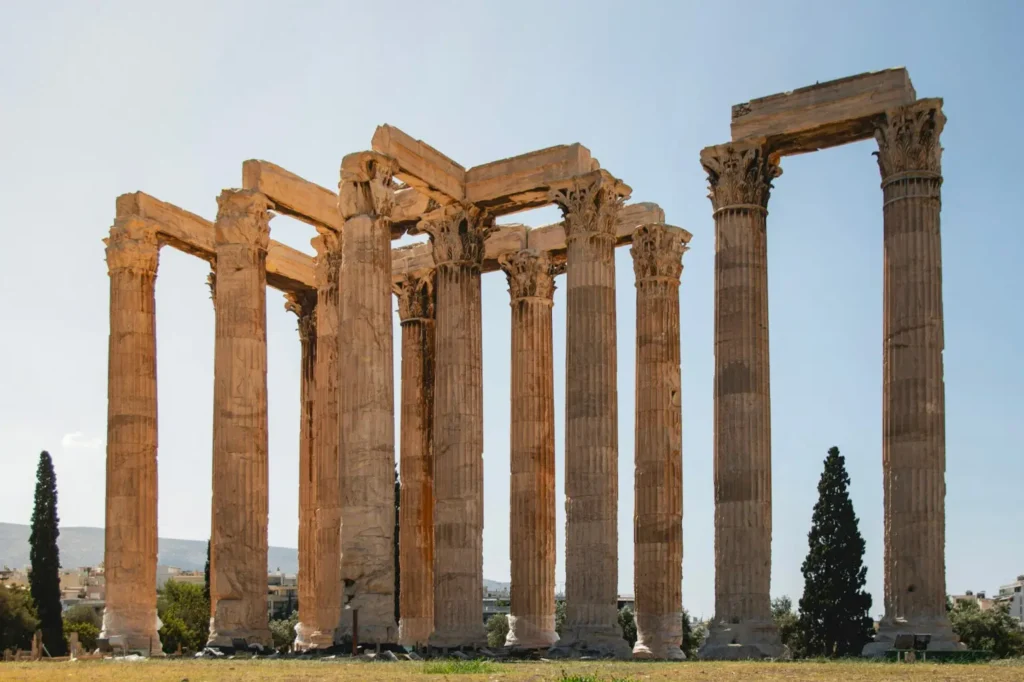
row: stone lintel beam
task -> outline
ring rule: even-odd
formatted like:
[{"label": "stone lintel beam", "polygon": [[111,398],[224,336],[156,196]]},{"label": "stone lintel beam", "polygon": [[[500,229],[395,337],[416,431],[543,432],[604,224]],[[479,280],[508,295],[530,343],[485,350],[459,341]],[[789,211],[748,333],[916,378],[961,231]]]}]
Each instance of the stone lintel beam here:
[{"label": "stone lintel beam", "polygon": [[906,69],[901,67],[843,78],[753,100],[733,106],[731,130],[733,142],[748,138],[763,138],[771,152],[783,155],[803,153],[872,138],[877,121],[887,110],[915,102],[916,94]]},{"label": "stone lintel beam", "polygon": [[[518,225],[501,225],[496,227],[485,243],[485,253],[481,271],[486,273],[500,270],[499,259],[525,248],[548,252],[557,258],[565,255],[566,243],[564,223],[560,222],[551,225],[535,228]],[[642,225],[664,222],[665,212],[656,204],[649,201],[624,206],[619,212],[615,228],[618,245],[630,244],[636,228]],[[392,278],[397,282],[412,273],[431,270],[434,266],[432,250],[428,242],[399,247],[392,250]]]},{"label": "stone lintel beam", "polygon": [[[215,230],[212,222],[169,203],[161,201],[143,192],[135,192],[119,196],[116,201],[116,215],[118,219],[137,218],[154,225],[161,241],[177,249],[211,262],[215,261]],[[269,243],[266,266],[268,285],[285,292],[297,292],[315,289],[313,258],[272,239]]]},{"label": "stone lintel beam", "polygon": [[[276,212],[294,217],[318,228],[326,227],[335,231],[341,231],[344,221],[338,212],[338,195],[329,189],[307,180],[272,163],[261,160],[248,160],[243,163],[243,188],[257,190],[269,198]],[[420,215],[429,209],[430,197],[411,187],[398,189],[395,193],[395,201],[391,216],[392,224],[392,237],[397,238],[420,219]]]},{"label": "stone lintel beam", "polygon": [[456,201],[461,202],[466,200],[466,170],[460,165],[421,140],[416,140],[396,127],[385,124],[377,127],[372,139],[371,148],[375,151],[395,159],[400,165],[395,177],[442,205]]}]

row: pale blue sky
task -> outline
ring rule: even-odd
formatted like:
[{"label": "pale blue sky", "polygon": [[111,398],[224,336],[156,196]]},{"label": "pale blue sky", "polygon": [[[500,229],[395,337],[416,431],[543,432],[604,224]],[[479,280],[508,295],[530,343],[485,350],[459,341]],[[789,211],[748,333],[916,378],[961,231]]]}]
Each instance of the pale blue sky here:
[{"label": "pale blue sky", "polygon": [[[140,189],[212,219],[219,189],[239,185],[243,159],[266,158],[325,186],[335,188],[341,156],[368,147],[375,126],[388,121],[468,166],[556,144],[580,141],[611,171],[634,187],[634,201],[654,201],[694,235],[681,286],[684,413],[684,604],[698,615],[713,611],[712,393],[713,222],[698,150],[727,140],[732,103],[861,72],[905,64],[920,96],[945,97],[943,214],[947,403],[947,555],[949,591],[993,589],[1024,571],[1024,543],[1020,542],[1024,392],[1020,199],[1024,176],[1020,127],[1023,5],[1007,2],[746,3],[592,2],[576,3],[297,3],[227,2],[127,3],[4,3],[0,15],[0,191],[5,209],[0,274],[5,301],[0,333],[1,521],[28,523],[37,453],[47,447],[58,469],[61,520],[70,525],[103,525],[103,501],[108,283],[102,245],[118,194]],[[881,194],[871,141],[785,161],[770,204],[769,249],[774,499],[773,594],[799,597],[806,536],[823,456],[835,444],[846,455],[865,539],[874,614],[882,611],[881,400],[882,244]],[[213,314],[205,282],[206,264],[165,248],[157,288],[160,422],[160,535],[205,540],[210,522]],[[509,307],[503,276],[484,277],[485,447],[485,577],[508,579]],[[290,547],[296,544],[299,348],[294,320],[273,290],[268,295],[271,473],[270,542]],[[634,286],[629,251],[618,250],[620,446],[620,590],[632,593]],[[563,579],[564,292],[558,292],[555,319],[560,583]],[[273,237],[308,251],[312,228],[281,217],[273,222]],[[520,218],[534,225],[558,219],[550,209]]]}]

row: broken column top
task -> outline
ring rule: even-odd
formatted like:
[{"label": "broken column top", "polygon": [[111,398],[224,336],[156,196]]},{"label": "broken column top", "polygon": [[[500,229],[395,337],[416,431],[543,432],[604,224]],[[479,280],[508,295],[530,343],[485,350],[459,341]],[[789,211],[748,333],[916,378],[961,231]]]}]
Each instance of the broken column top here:
[{"label": "broken column top", "polygon": [[804,153],[871,138],[874,121],[888,110],[914,102],[916,94],[906,68],[900,67],[842,78],[752,100],[732,107],[732,141],[750,138],[762,138],[771,153],[781,155]]}]

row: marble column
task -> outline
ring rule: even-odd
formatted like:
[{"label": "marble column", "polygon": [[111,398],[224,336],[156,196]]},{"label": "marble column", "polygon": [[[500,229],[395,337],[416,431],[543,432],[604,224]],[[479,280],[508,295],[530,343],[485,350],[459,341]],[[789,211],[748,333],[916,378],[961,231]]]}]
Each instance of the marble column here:
[{"label": "marble column", "polygon": [[944,341],[940,231],[941,186],[942,182],[940,137],[945,121],[941,99],[925,99],[889,112],[876,128],[877,156],[882,179],[884,235],[883,432],[884,523],[885,532],[884,614],[875,643],[866,647],[865,654],[882,654],[898,632],[931,633],[930,651],[962,648],[952,631],[945,607],[945,414],[943,360]]},{"label": "marble column", "polygon": [[342,255],[339,283],[341,303],[338,333],[340,448],[342,487],[342,580],[345,592],[340,628],[341,637],[351,636],[353,610],[359,610],[358,642],[371,643],[396,643],[394,539],[395,515],[394,487],[395,477],[393,340],[390,213],[393,202],[392,176],[398,166],[389,158],[371,151],[344,156],[339,187],[339,210],[344,221]]},{"label": "marble column", "polygon": [[425,646],[434,627],[434,485],[433,480],[434,336],[434,271],[430,270],[407,276],[393,287],[397,298],[402,331],[400,473],[401,486],[399,558],[401,579],[400,602],[399,643],[405,646]]},{"label": "marble column", "polygon": [[134,219],[117,219],[106,242],[106,256],[110,279],[110,334],[109,338],[105,548],[106,598],[100,637],[157,655],[162,652],[158,631],[156,596],[157,546],[157,417],[155,291],[159,245],[154,227]]},{"label": "marble column", "polygon": [[700,161],[708,174],[715,226],[715,372],[714,395],[715,584],[715,617],[700,655],[705,658],[776,658],[787,654],[771,618],[770,602],[772,510],[771,454],[766,217],[772,180],[782,172],[765,148],[739,143],[702,149]]},{"label": "marble column", "polygon": [[340,564],[341,554],[340,536],[341,530],[339,472],[338,352],[339,284],[342,240],[341,235],[324,227],[312,242],[317,254],[315,261],[315,278],[317,289],[317,303],[315,311],[316,347],[313,376],[314,396],[313,402],[312,459],[309,473],[312,479],[309,504],[313,513],[309,564],[314,601],[305,610],[300,599],[300,619],[296,627],[296,648],[301,650],[330,648],[334,643],[342,605]]},{"label": "marble column", "polygon": [[416,228],[429,234],[436,268],[435,299],[435,361],[433,447],[434,459],[434,543],[434,630],[427,643],[440,648],[483,646],[487,642],[483,621],[482,543],[483,527],[483,435],[481,269],[485,239],[494,224],[488,215],[475,207],[455,204],[440,208]]},{"label": "marble column", "polygon": [[[309,623],[316,606],[316,594],[314,582],[315,507],[314,480],[314,422],[315,374],[317,345],[316,324],[316,291],[307,291],[302,293],[290,292],[286,294],[286,310],[295,313],[298,319],[298,329],[301,346],[299,475],[298,570],[298,623]],[[296,624],[297,637],[301,626]],[[308,634],[303,628],[302,635]]]},{"label": "marble column", "polygon": [[566,318],[566,445],[565,457],[566,533],[566,616],[561,639],[562,645],[626,658],[631,654],[617,620],[617,572],[618,434],[615,279],[616,216],[630,189],[604,171],[595,171],[551,192],[551,198],[563,211],[567,241]]},{"label": "marble column", "polygon": [[636,307],[634,552],[634,590],[636,610],[637,639],[633,652],[635,658],[683,659],[682,644],[682,435],[679,290],[683,255],[691,235],[683,229],[661,224],[653,224],[636,228],[631,246],[637,290]]},{"label": "marble column", "polygon": [[510,495],[511,609],[506,645],[526,649],[548,648],[559,639],[555,629],[555,441],[554,418],[552,313],[555,276],[564,270],[564,264],[555,264],[547,253],[534,250],[524,250],[502,257],[500,264],[507,276],[512,309],[510,459],[511,466]]},{"label": "marble column", "polygon": [[266,646],[272,644],[267,615],[268,438],[267,425],[266,267],[270,217],[267,198],[252,190],[224,190],[218,198],[218,213],[216,223],[216,316],[213,441],[213,504],[211,550],[211,621],[209,639],[210,646],[232,646],[239,640]]}]

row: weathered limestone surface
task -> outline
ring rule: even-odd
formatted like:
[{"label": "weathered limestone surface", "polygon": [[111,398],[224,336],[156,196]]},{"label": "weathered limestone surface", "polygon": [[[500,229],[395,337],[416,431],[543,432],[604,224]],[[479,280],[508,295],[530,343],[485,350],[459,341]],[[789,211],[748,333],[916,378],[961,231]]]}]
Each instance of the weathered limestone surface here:
[{"label": "weathered limestone surface", "polygon": [[211,621],[209,643],[214,646],[231,646],[236,638],[267,646],[273,642],[268,627],[266,598],[268,501],[268,437],[267,433],[266,264],[270,217],[265,196],[246,190],[224,190],[218,198],[218,216],[215,224],[217,269],[213,445],[213,509],[211,551]]},{"label": "weathered limestone surface", "polygon": [[298,573],[299,622],[296,626],[297,635],[302,632],[304,645],[308,644],[308,633],[302,624],[311,622],[316,606],[316,587],[313,580],[314,574],[315,515],[314,468],[314,431],[315,375],[317,342],[316,327],[316,294],[312,292],[286,294],[286,309],[297,315],[301,352],[299,476]]},{"label": "weathered limestone surface", "polygon": [[[116,214],[119,219],[136,218],[144,221],[156,229],[162,242],[177,249],[213,263],[216,256],[215,231],[213,223],[199,216],[173,205],[159,200],[142,192],[136,192],[116,197]],[[315,289],[312,259],[307,254],[270,239],[266,260],[267,284],[282,291],[299,291]]]},{"label": "weathered limestone surface", "polygon": [[481,646],[487,642],[482,617],[483,451],[481,265],[486,235],[492,228],[492,218],[475,207],[451,203],[417,227],[430,235],[436,269],[436,298],[434,412],[433,436],[435,504],[434,629],[428,644],[438,647]]},{"label": "weathered limestone surface", "polygon": [[315,313],[317,344],[314,362],[313,443],[311,470],[310,505],[313,510],[313,533],[309,562],[312,572],[310,577],[316,597],[310,609],[303,609],[300,602],[300,620],[296,627],[296,647],[301,650],[328,648],[333,645],[341,611],[342,599],[340,563],[341,557],[341,496],[339,476],[338,343],[338,322],[340,310],[338,278],[340,274],[342,236],[330,229],[321,229],[319,236],[311,241],[317,253],[316,262],[317,302]]},{"label": "weathered limestone surface", "polygon": [[603,170],[580,177],[551,194],[551,199],[562,209],[567,237],[566,406],[566,619],[562,634],[562,644],[582,650],[594,650],[624,658],[631,654],[617,621],[617,552],[618,452],[616,327],[614,247],[616,216],[629,190]]},{"label": "weathered limestone surface", "polygon": [[106,255],[110,279],[110,334],[109,339],[105,549],[106,597],[101,636],[116,642],[120,639],[129,649],[143,649],[156,656],[162,651],[158,631],[156,596],[157,542],[157,388],[156,384],[155,289],[159,247],[156,230],[137,218],[118,218],[107,241]]},{"label": "weathered limestone surface", "polygon": [[359,610],[358,640],[367,643],[396,643],[399,630],[395,621],[394,568],[394,535],[395,517],[394,494],[394,416],[392,294],[389,215],[393,200],[392,177],[396,165],[388,157],[371,152],[346,155],[342,161],[339,189],[339,210],[345,220],[339,283],[341,302],[338,332],[340,437],[342,492],[342,576],[345,592],[340,628],[341,637],[352,635],[352,611]]},{"label": "weathered limestone surface", "polygon": [[733,106],[731,131],[733,141],[760,137],[770,152],[781,155],[807,152],[871,138],[877,121],[889,109],[914,102],[917,96],[905,68],[895,68],[843,78],[761,98]]},{"label": "weathered limestone surface", "polygon": [[662,224],[639,227],[633,237],[631,250],[636,281],[636,326],[634,574],[637,638],[633,653],[635,658],[683,659],[682,644],[682,436],[679,295],[682,258],[691,234],[682,229]]},{"label": "weathered limestone surface", "polygon": [[525,250],[503,257],[501,263],[508,279],[512,310],[511,377],[511,489],[510,493],[511,607],[506,645],[524,648],[548,648],[559,639],[555,629],[555,454],[552,315],[555,276],[564,270],[564,265],[555,264],[546,252]]},{"label": "weathered limestone surface", "polygon": [[428,270],[407,276],[393,287],[398,300],[402,332],[401,400],[400,473],[401,487],[399,557],[401,577],[399,643],[405,646],[425,646],[434,627],[434,490],[433,476],[434,342],[434,271]]},{"label": "weathered limestone surface", "polygon": [[766,232],[767,204],[773,179],[782,172],[761,146],[729,144],[703,149],[700,160],[708,174],[716,231],[715,285],[715,378],[714,401],[715,427],[714,469],[715,491],[715,617],[700,655],[704,658],[776,658],[786,653],[770,615],[771,517],[771,443]]},{"label": "weathered limestone surface", "polygon": [[884,653],[898,632],[932,633],[929,650],[950,650],[962,647],[951,629],[945,607],[945,417],[943,363],[944,342],[940,229],[941,187],[942,180],[940,135],[945,123],[941,99],[928,99],[889,111],[875,132],[884,203],[883,461],[885,542],[884,587],[885,612],[876,642],[865,649],[867,655]]}]

